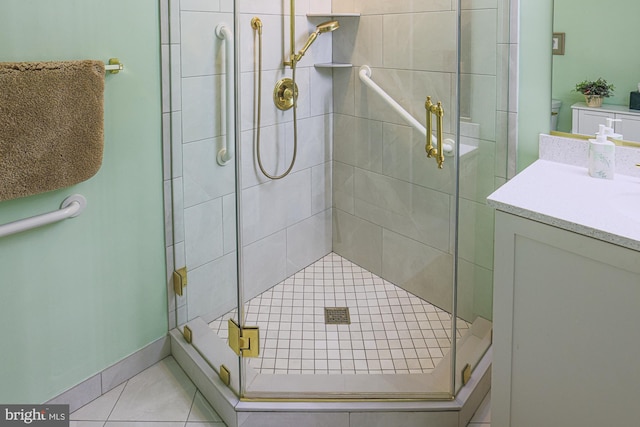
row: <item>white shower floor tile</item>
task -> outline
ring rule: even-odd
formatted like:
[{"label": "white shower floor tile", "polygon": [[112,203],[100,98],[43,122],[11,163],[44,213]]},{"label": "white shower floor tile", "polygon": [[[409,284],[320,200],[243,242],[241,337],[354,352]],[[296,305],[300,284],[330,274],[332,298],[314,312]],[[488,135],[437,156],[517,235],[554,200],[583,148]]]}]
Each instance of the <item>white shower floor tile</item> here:
[{"label": "white shower floor tile", "polygon": [[[414,295],[335,254],[331,253],[270,289],[245,303],[246,325],[259,325],[261,337],[261,355],[248,363],[260,373],[283,374],[365,374],[430,373],[451,347],[451,315]],[[325,325],[324,307],[349,307],[351,325]],[[223,339],[227,339],[227,319],[237,317],[233,310],[210,323],[210,327]],[[470,325],[461,319],[457,321],[458,339]]]}]

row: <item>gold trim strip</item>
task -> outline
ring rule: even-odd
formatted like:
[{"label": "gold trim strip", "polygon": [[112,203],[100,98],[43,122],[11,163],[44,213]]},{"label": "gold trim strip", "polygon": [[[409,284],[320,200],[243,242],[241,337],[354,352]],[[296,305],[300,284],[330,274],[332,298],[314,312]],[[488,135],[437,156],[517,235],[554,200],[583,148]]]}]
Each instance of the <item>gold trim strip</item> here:
[{"label": "gold trim strip", "polygon": [[574,134],[557,131],[550,131],[550,136],[555,136],[569,138],[583,140],[587,140],[591,138],[594,138],[594,136],[583,135],[579,134]]},{"label": "gold trim strip", "polygon": [[[595,138],[595,135],[589,135],[575,134],[557,131],[550,131],[549,134],[553,136],[568,138],[587,141],[587,140]],[[636,148],[640,148],[640,142],[632,141],[610,139],[610,141],[615,143],[618,146],[631,147]]]},{"label": "gold trim strip", "polygon": [[462,371],[462,384],[465,385],[467,384],[471,377],[472,373],[471,365],[470,364],[466,364]]},{"label": "gold trim strip", "polygon": [[276,403],[297,403],[301,402],[324,403],[330,403],[334,402],[338,403],[343,402],[388,402],[392,403],[397,402],[414,402],[437,401],[451,401],[455,400],[455,397],[448,393],[441,393],[443,394],[434,393],[433,396],[422,398],[339,398],[267,398],[254,398],[240,397],[240,401],[246,402],[267,403],[271,402]]}]

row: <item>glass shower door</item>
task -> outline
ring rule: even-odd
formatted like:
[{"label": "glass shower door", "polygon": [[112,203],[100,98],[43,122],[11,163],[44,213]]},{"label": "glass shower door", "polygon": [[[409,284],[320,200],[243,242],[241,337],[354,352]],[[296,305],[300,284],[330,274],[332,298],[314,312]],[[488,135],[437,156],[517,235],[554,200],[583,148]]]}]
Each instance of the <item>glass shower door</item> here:
[{"label": "glass shower door", "polygon": [[[273,103],[274,86],[284,78],[293,78],[289,41],[289,1],[237,2],[173,2],[171,32],[173,171],[175,266],[188,268],[188,283],[175,305],[178,326],[192,329],[194,346],[218,373],[229,373],[230,386],[240,397],[264,399],[372,398],[379,399],[451,399],[491,342],[492,215],[483,198],[506,178],[506,80],[503,64],[509,49],[503,33],[507,1],[499,0],[494,5],[476,1],[450,2],[343,2],[295,5],[294,54],[318,31],[317,38],[295,65],[298,92],[295,121],[292,110],[279,110]],[[229,318],[244,329],[258,326],[257,338],[231,339],[244,347],[258,341],[257,357],[239,357],[228,345]],[[442,168],[426,151],[427,97],[437,106],[431,109],[434,149],[445,152]],[[236,56],[232,73],[228,69],[226,42],[215,31],[223,23],[233,29]],[[223,166],[217,156],[226,144],[232,122],[236,142],[233,159]],[[296,157],[290,173],[281,179],[266,178],[257,164],[256,139],[262,138],[261,161],[268,172],[281,175]],[[258,58],[259,38],[255,18],[262,22],[263,59]],[[386,94],[406,112],[405,116],[380,94]],[[443,106],[442,125],[438,126],[438,101]],[[235,108],[226,103],[232,85]]]},{"label": "glass shower door", "polygon": [[174,261],[176,269],[186,273],[186,286],[176,288],[175,304],[177,324],[181,330],[188,329],[193,346],[223,378],[236,393],[240,394],[240,379],[239,358],[227,345],[228,323],[230,319],[239,324],[238,309],[238,270],[236,204],[235,103],[235,24],[233,4],[213,2],[182,2],[171,2],[170,17],[172,174],[174,241]]},{"label": "glass shower door", "polygon": [[[293,77],[291,68],[282,64],[289,56],[289,2],[266,2],[261,7],[240,0],[238,22],[241,39],[241,66],[242,226],[244,324],[260,327],[260,355],[243,361],[243,396],[250,398],[422,398],[449,399],[455,392],[460,362],[453,358],[456,342],[474,343],[476,312],[463,318],[457,313],[456,284],[461,266],[459,258],[459,172],[479,150],[480,143],[460,134],[460,128],[469,133],[484,125],[473,122],[483,106],[474,106],[472,117],[460,118],[461,82],[473,81],[462,90],[477,89],[475,75],[464,79],[459,71],[469,73],[458,54],[460,11],[452,2],[334,2],[332,10],[315,10],[312,5],[296,8],[295,44],[299,49],[313,32],[329,20],[338,20],[340,27],[328,35],[320,35],[296,67],[299,85],[297,128],[301,151],[290,176],[274,181],[261,174],[256,164],[255,142],[258,131],[267,142],[265,166],[274,173],[284,171],[293,155],[294,126],[291,112],[279,112],[270,100],[274,85],[281,77]],[[264,44],[273,47],[265,59],[260,128],[256,125],[257,73],[257,36],[249,24],[255,15],[263,21]],[[441,128],[434,108],[433,146],[436,150],[439,130],[446,153],[442,167],[426,154],[426,96],[443,107]],[[369,79],[415,120],[408,120],[361,77],[363,66],[369,67]],[[473,295],[475,284],[467,281]]]},{"label": "glass shower door", "polygon": [[462,351],[458,351],[455,376],[455,387],[456,393],[466,381],[467,376],[478,364],[485,351],[491,344],[493,281],[493,260],[494,210],[486,205],[486,197],[506,181],[508,176],[508,125],[510,113],[509,96],[509,74],[510,36],[509,31],[510,1],[498,0],[486,8],[475,2],[463,2],[460,18],[460,134],[461,150],[459,174],[457,261],[456,270],[458,317],[463,320],[459,326],[471,325],[465,337]]}]

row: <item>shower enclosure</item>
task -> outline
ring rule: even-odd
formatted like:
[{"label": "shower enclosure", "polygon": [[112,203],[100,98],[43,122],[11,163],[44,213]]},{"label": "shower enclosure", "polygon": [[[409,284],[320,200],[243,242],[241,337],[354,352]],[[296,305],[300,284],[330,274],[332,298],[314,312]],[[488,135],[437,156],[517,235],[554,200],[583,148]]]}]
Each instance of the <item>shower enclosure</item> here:
[{"label": "shower enclosure", "polygon": [[[508,4],[507,0],[349,1],[230,0],[220,1],[173,0],[169,2],[171,91],[171,217],[175,299],[169,305],[179,331],[234,394],[245,400],[366,399],[452,399],[468,379],[490,345],[492,309],[493,215],[484,198],[507,179]],[[289,167],[293,153],[294,125],[292,110],[278,110],[273,101],[276,82],[291,75],[291,53],[299,51],[317,28],[326,30],[296,63],[297,157],[289,175],[275,181],[262,174],[256,160],[256,136],[261,135],[261,160],[270,172],[280,174]],[[425,152],[426,96],[443,107],[442,128],[434,127],[434,147],[439,132],[452,141],[441,166]],[[360,78],[361,65],[370,67],[372,80],[419,123],[410,124]],[[256,16],[262,24],[263,58],[259,60]],[[263,65],[261,94],[258,90],[259,62]],[[295,32],[291,34],[291,15],[295,16]]]}]

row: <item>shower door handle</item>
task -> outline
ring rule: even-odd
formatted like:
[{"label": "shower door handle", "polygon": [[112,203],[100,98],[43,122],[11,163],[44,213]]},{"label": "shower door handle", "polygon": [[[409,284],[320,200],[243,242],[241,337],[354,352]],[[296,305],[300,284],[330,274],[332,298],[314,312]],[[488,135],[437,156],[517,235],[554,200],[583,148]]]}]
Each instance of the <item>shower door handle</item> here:
[{"label": "shower door handle", "polygon": [[[439,100],[437,104],[433,104],[430,97],[428,95],[425,103],[426,115],[426,136],[427,142],[425,148],[428,158],[435,157],[439,169],[443,169],[444,160],[443,141],[443,124],[444,108]],[[432,115],[437,116],[437,148],[432,145]]]}]

